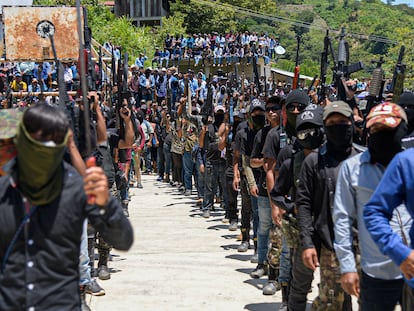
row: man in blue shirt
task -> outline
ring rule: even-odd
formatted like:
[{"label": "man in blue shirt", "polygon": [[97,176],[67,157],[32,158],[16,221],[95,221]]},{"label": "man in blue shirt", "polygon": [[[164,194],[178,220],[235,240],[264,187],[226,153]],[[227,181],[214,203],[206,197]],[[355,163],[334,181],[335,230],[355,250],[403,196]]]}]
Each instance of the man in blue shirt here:
[{"label": "man in blue shirt", "polygon": [[[383,175],[386,167],[393,156],[401,150],[401,139],[406,130],[407,118],[402,107],[392,103],[384,103],[373,108],[367,118],[367,127],[369,131],[368,150],[344,161],[339,172],[336,187],[333,211],[333,217],[335,237],[334,244],[336,254],[340,264],[342,289],[349,294],[360,298],[361,310],[394,310],[396,304],[400,299],[404,283],[399,268],[386,256],[382,255],[369,234],[365,226],[363,217],[364,207],[375,190]],[[405,206],[401,205],[397,207],[391,215],[390,223],[392,230],[399,231],[400,225],[399,218],[404,220],[402,229],[408,232],[412,222]],[[361,277],[358,275],[353,242],[354,228],[357,224],[361,266]]]}]

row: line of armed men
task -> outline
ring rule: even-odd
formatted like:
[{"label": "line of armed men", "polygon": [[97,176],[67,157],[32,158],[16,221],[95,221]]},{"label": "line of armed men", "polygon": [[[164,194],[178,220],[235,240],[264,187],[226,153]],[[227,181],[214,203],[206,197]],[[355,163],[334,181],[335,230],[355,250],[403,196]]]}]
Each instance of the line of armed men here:
[{"label": "line of armed men", "polygon": [[[269,277],[262,294],[271,295],[282,289],[281,310],[305,310],[314,271],[320,267],[319,296],[313,302],[313,310],[352,310],[350,295],[358,296],[362,310],[392,310],[398,302],[407,311],[411,305],[411,289],[404,285],[399,262],[394,262],[383,254],[375,244],[380,239],[369,234],[363,220],[362,210],[394,155],[413,145],[414,115],[414,93],[403,91],[404,69],[401,52],[390,88],[384,91],[385,80],[380,67],[376,69],[362,96],[350,74],[362,69],[362,63],[347,65],[346,47],[340,45],[339,57],[335,64],[333,84],[327,85],[326,78],[328,45],[325,39],[325,63],[322,67],[319,86],[313,81],[308,89],[299,88],[299,69],[290,84],[271,87],[259,77],[255,57],[252,61],[254,76],[251,82],[237,73],[237,63],[233,75],[225,75],[220,69],[215,76],[206,77],[202,72],[195,73],[190,69],[184,74],[176,68],[146,68],[128,67],[127,54],[109,76],[105,76],[100,67],[94,65],[88,74],[99,78],[91,82],[98,92],[88,93],[92,120],[88,126],[80,115],[84,108],[80,96],[71,98],[64,107],[70,117],[75,143],[83,158],[88,158],[91,149],[104,169],[116,196],[121,200],[124,212],[128,217],[129,187],[142,188],[141,171],[148,174],[157,173],[157,180],[169,183],[187,196],[196,191],[202,218],[214,216],[214,201],[220,200],[230,231],[241,230],[239,252],[254,251],[251,261],[258,264],[249,275],[253,278]],[[108,260],[110,246],[103,241],[99,243],[100,259],[97,275],[102,274],[102,279],[109,278]],[[411,226],[411,216],[401,208],[393,225],[405,238]],[[6,101],[5,108],[22,109],[21,102]],[[107,158],[99,147],[109,147],[111,160],[108,166]],[[54,94],[47,104],[60,105],[61,100]],[[240,211],[236,201],[239,192],[241,196]],[[93,245],[89,251],[93,268]],[[57,89],[65,89],[68,85],[62,82]],[[18,72],[11,82],[19,78]]]}]

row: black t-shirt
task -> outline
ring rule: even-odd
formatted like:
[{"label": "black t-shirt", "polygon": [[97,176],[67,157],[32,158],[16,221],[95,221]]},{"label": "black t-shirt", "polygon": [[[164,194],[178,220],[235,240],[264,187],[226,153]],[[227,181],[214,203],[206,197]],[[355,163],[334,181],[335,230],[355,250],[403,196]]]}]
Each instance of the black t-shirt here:
[{"label": "black t-shirt", "polygon": [[204,141],[204,148],[206,152],[206,160],[210,162],[217,162],[221,160],[221,152],[218,148],[219,137],[218,136],[218,128],[219,127],[214,124],[209,124],[208,126],[208,130],[205,134]]},{"label": "black t-shirt", "polygon": [[278,155],[280,151],[280,132],[279,128],[272,128],[269,132],[266,138],[262,151],[263,157],[266,158],[277,160]]},{"label": "black t-shirt", "polygon": [[243,121],[238,125],[235,138],[234,139],[234,146],[233,150],[235,151],[236,150],[240,152],[240,154],[244,154],[244,144],[241,143],[245,140],[245,136],[248,128],[248,124],[247,121]]},{"label": "black t-shirt", "polygon": [[[265,141],[268,134],[272,128],[269,126],[267,126],[257,132],[254,139],[252,150],[250,158],[263,158],[263,154],[262,152]],[[267,196],[266,178],[266,174],[262,166],[259,168],[253,168],[254,177],[258,186],[260,196]]]},{"label": "black t-shirt", "polygon": [[275,169],[278,171],[285,160],[292,157],[293,153],[303,150],[303,148],[295,137],[293,137],[291,143],[292,144],[285,145],[285,147],[280,150],[278,155],[276,164]]},{"label": "black t-shirt", "polygon": [[115,129],[108,129],[107,134],[109,145],[111,152],[112,157],[114,149],[118,148],[119,143],[120,139],[120,138],[119,134],[117,134]]}]

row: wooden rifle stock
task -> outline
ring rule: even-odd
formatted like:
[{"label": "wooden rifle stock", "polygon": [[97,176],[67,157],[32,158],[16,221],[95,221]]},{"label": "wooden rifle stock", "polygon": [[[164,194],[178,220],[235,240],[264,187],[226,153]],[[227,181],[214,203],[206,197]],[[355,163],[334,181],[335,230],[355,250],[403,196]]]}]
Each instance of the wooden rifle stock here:
[{"label": "wooden rifle stock", "polygon": [[297,42],[296,57],[295,64],[294,75],[292,83],[292,89],[297,89],[299,85],[300,72],[299,57],[299,52],[300,46],[301,36],[297,36]]}]

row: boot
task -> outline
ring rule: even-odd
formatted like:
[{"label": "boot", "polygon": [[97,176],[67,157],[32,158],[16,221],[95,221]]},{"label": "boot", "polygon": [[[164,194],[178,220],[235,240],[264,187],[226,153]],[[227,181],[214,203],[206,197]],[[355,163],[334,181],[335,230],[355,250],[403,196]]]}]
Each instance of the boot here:
[{"label": "boot", "polygon": [[122,205],[123,212],[125,216],[125,217],[129,217],[128,205],[129,201],[127,200],[123,200],[121,205]]},{"label": "boot", "polygon": [[258,259],[257,246],[257,238],[255,238],[253,239],[254,245],[254,253],[252,257],[250,259],[251,263],[258,263]]},{"label": "boot", "polygon": [[96,272],[94,267],[95,255],[95,237],[91,238],[88,237],[88,251],[89,259],[90,259],[89,263],[91,270],[91,275],[92,277],[96,276]]},{"label": "boot", "polygon": [[91,311],[90,307],[87,304],[86,299],[86,295],[85,286],[80,286],[80,290],[81,306],[81,311]]},{"label": "boot", "polygon": [[289,288],[289,284],[288,282],[284,282],[281,284],[282,296],[282,303],[279,308],[279,311],[287,311],[288,306]]},{"label": "boot", "polygon": [[168,183],[170,182],[170,179],[169,174],[164,174],[164,178],[163,182]]},{"label": "boot", "polygon": [[110,279],[110,272],[108,266],[109,253],[109,249],[100,249],[99,252],[98,272],[98,278],[102,280],[106,280]]},{"label": "boot", "polygon": [[242,242],[239,246],[238,248],[238,252],[246,252],[249,248],[250,244],[249,243],[250,238],[249,237],[249,230],[246,228],[241,228],[242,238]]},{"label": "boot", "polygon": [[279,283],[277,282],[278,276],[278,269],[273,268],[271,265],[269,265],[268,270],[268,281],[266,285],[264,286],[262,291],[263,295],[273,295],[281,288]]}]

